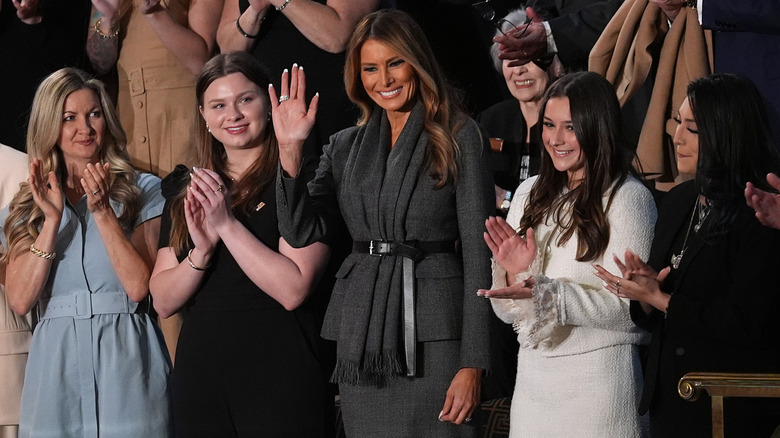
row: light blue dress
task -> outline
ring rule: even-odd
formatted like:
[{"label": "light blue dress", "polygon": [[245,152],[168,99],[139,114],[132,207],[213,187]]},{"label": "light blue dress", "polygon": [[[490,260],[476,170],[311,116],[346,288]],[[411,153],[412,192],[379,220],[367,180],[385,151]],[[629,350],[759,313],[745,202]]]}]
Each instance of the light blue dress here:
[{"label": "light blue dress", "polygon": [[[113,268],[84,196],[74,206],[66,200],[55,249],[56,254],[47,283],[33,312],[40,320],[34,330],[26,372],[21,404],[20,437],[170,437],[170,406],[168,388],[170,361],[160,331],[146,312],[148,303],[136,304],[128,298]],[[160,179],[150,174],[138,174],[136,184],[141,191],[140,210],[135,226],[161,215],[165,199],[160,195]],[[111,205],[118,217],[122,213],[124,206],[112,200]],[[8,212],[7,208],[0,213],[0,227],[4,225]]]}]

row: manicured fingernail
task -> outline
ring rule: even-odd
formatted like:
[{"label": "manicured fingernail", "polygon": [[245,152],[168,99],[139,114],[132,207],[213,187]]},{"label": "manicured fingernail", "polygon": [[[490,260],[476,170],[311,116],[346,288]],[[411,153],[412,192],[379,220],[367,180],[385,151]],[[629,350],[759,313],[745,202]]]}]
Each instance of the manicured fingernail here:
[{"label": "manicured fingernail", "polygon": [[285,68],[283,71],[283,73],[288,73],[289,72],[288,69]]},{"label": "manicured fingernail", "polygon": [[439,422],[440,421],[444,421],[442,420],[443,412],[444,411],[441,411],[438,417]]},{"label": "manicured fingernail", "polygon": [[296,63],[294,63],[292,67],[294,68],[298,68],[298,64]]},{"label": "manicured fingernail", "polygon": [[300,67],[299,65],[299,70],[303,70],[304,69],[302,65]]}]

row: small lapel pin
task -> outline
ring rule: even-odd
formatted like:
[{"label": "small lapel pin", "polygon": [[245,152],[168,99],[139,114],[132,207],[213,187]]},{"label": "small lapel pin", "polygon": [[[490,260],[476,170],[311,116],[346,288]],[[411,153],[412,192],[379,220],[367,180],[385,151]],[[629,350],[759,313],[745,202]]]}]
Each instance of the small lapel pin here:
[{"label": "small lapel pin", "polygon": [[265,206],[265,203],[263,202],[259,202],[261,203],[258,203],[255,209],[255,211],[258,211]]}]

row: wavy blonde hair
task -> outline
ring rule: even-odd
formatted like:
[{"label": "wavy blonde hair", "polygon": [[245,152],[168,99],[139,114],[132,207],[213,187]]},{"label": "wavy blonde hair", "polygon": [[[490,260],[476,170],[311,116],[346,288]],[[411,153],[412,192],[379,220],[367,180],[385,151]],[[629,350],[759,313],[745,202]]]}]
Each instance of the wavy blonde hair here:
[{"label": "wavy blonde hair", "polygon": [[[101,82],[82,71],[74,68],[63,68],[46,77],[38,88],[34,97],[27,134],[26,145],[30,164],[35,158],[41,159],[42,173],[55,172],[61,185],[67,176],[62,153],[57,143],[61,132],[65,101],[70,94],[81,89],[92,89],[99,99],[107,127],[100,142],[99,161],[110,163],[110,197],[124,206],[124,211],[118,219],[124,230],[129,233],[135,223],[140,207],[140,191],[135,185],[136,173],[125,150],[126,138],[115,112],[114,107]],[[29,182],[20,184],[20,190],[13,198],[4,229],[9,248],[0,261],[6,262],[25,252],[38,236],[45,218],[43,212],[34,202]]]},{"label": "wavy blonde hair", "polygon": [[454,136],[466,118],[456,103],[455,94],[446,82],[426,37],[419,25],[407,14],[398,10],[381,10],[368,15],[358,24],[347,45],[344,77],[346,90],[349,97],[362,110],[358,125],[367,123],[376,105],[367,93],[361,78],[361,59],[360,54],[363,44],[370,39],[380,42],[391,49],[412,66],[419,91],[417,98],[423,103],[425,116],[424,126],[430,138],[426,158],[426,166],[431,170],[431,175],[439,181],[437,187],[443,187],[446,183],[457,180],[457,166],[456,162],[459,152],[459,147]]}]

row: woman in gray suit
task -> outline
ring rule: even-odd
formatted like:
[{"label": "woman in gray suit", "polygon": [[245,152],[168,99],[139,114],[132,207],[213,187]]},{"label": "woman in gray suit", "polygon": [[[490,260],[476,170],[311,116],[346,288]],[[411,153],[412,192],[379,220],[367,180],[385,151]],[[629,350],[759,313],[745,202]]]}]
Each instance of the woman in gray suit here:
[{"label": "woman in gray suit", "polygon": [[489,251],[481,237],[483,223],[492,210],[492,184],[480,134],[475,122],[458,110],[421,29],[406,13],[385,9],[362,19],[348,44],[344,79],[350,98],[363,110],[358,126],[337,132],[324,148],[316,176],[306,188],[300,175],[302,145],[313,120],[317,96],[307,111],[302,68],[292,68],[289,84],[283,79],[280,97],[272,89],[271,95],[282,168],[277,193],[281,235],[295,247],[327,239],[342,219],[354,242],[353,251],[340,268],[321,334],[337,342],[337,363],[332,380],[339,383],[345,428],[348,436],[419,436],[434,437],[475,436],[479,428],[470,420],[478,403],[481,375],[488,363],[488,303],[476,296],[476,291],[490,284]]}]

